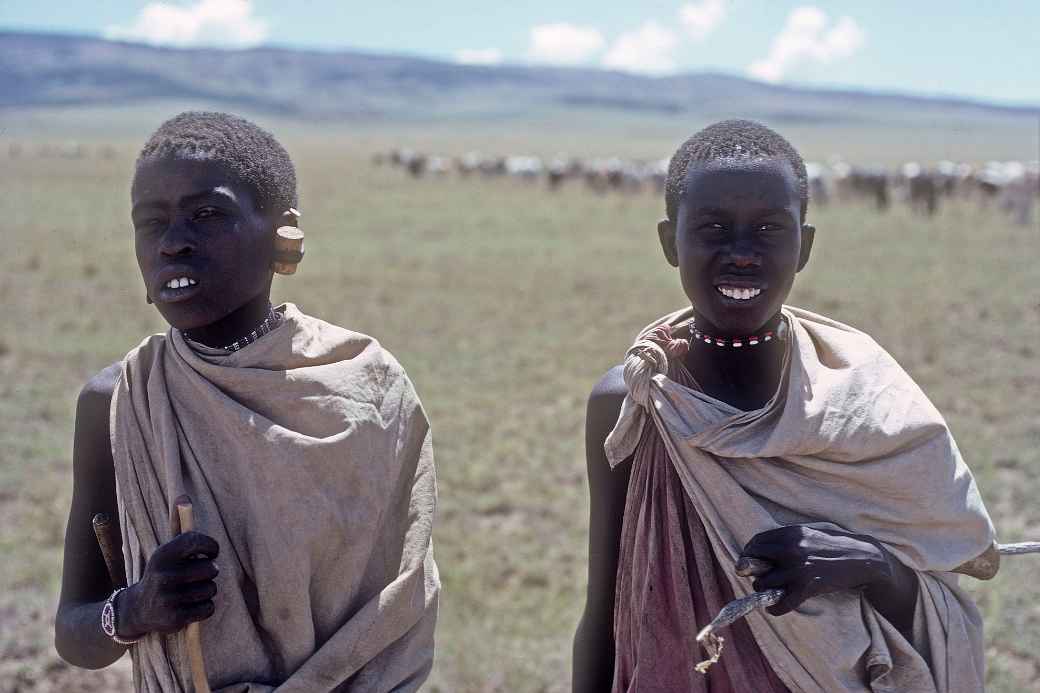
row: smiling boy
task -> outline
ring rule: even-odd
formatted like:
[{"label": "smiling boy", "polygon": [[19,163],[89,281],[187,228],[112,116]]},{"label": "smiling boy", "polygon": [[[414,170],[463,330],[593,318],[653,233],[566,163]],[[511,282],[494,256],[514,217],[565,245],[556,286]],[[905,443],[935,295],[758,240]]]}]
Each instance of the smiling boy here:
[{"label": "smiling boy", "polygon": [[[191,691],[191,673],[180,629],[199,620],[206,671],[213,691],[417,691],[431,669],[439,582],[430,542],[436,495],[430,428],[412,384],[397,361],[372,338],[308,316],[293,304],[271,307],[275,228],[296,222],[296,176],[288,154],[269,133],[238,117],[219,113],[184,113],[163,124],[146,143],[137,162],[131,193],[135,251],[148,298],[171,326],[165,334],[154,335],[89,381],[79,398],[73,458],[74,490],[66,537],[61,597],[55,627],[58,653],[75,665],[99,669],[131,651],[136,691]],[[90,526],[99,511],[119,520],[115,573],[126,576],[126,590],[113,583]],[[184,493],[193,500],[197,531],[180,534],[172,519],[174,501]]]},{"label": "smiling boy", "polygon": [[[816,230],[805,222],[808,200],[805,164],[787,141],[761,124],[740,120],[715,123],[687,140],[672,158],[666,188],[666,218],[657,226],[664,255],[678,273],[691,305],[646,327],[621,365],[608,372],[589,396],[586,440],[591,501],[587,604],[575,640],[574,691],[979,691],[983,687],[982,620],[950,571],[992,547],[994,528],[943,419],[904,371],[867,335],[832,320],[784,305],[796,275],[809,261]],[[783,588],[787,596],[767,614],[755,612],[728,630],[726,653],[704,676],[693,668],[702,657],[695,635],[733,598],[769,588]],[[769,571],[753,580],[734,574],[741,556],[767,561]]]}]

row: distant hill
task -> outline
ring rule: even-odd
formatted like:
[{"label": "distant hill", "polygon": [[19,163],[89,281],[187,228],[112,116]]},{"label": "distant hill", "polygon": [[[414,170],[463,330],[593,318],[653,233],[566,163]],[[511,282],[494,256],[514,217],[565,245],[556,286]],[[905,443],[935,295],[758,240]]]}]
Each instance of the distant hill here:
[{"label": "distant hill", "polygon": [[1023,119],[1040,117],[1040,108],[994,105],[953,98],[921,98],[902,95],[788,87],[766,84],[726,74],[694,73],[656,78],[604,70],[511,65],[473,66],[412,57],[263,47],[246,50],[174,49],[70,35],[0,32],[0,108],[34,107],[105,106],[187,98],[223,107],[309,119],[337,119],[417,121],[457,117],[492,119],[571,110],[670,115],[691,114],[708,117],[738,112],[776,122],[822,123],[895,122],[928,119]]}]

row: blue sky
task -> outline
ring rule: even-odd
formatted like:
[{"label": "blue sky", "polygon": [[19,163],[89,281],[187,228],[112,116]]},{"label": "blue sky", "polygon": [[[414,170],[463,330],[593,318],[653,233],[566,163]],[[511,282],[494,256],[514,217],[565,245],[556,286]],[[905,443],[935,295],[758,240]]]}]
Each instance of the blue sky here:
[{"label": "blue sky", "polygon": [[496,3],[474,0],[439,0],[435,2],[362,2],[326,0],[167,0],[163,2],[107,0],[53,4],[32,0],[0,0],[0,28],[84,33],[173,45],[245,46],[268,43],[297,47],[357,49],[428,56],[465,62],[539,63],[606,67],[653,74],[706,70],[719,70],[780,83],[826,85],[927,94],[947,94],[1001,102],[1040,104],[1040,3],[1036,0],[970,2],[959,0],[895,0],[802,2],[733,0],[644,0],[640,3],[536,0]]}]

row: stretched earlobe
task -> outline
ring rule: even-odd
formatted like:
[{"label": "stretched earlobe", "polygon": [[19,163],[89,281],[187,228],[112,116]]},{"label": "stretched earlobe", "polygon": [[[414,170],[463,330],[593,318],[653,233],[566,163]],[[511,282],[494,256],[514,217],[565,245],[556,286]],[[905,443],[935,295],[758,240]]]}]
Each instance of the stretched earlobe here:
[{"label": "stretched earlobe", "polygon": [[295,273],[298,265],[302,260],[304,255],[304,233],[298,227],[300,214],[295,208],[289,208],[282,216],[285,223],[276,229],[275,235],[274,259],[270,268],[276,273],[284,275],[290,275]]},{"label": "stretched earlobe", "polygon": [[816,230],[813,225],[806,223],[801,226],[801,238],[800,255],[797,270],[799,272],[805,267],[810,257]]},{"label": "stretched earlobe", "polygon": [[675,224],[670,219],[666,218],[659,221],[657,226],[658,230],[659,238],[664,254],[670,265],[677,267],[679,263],[676,242],[676,235]]}]

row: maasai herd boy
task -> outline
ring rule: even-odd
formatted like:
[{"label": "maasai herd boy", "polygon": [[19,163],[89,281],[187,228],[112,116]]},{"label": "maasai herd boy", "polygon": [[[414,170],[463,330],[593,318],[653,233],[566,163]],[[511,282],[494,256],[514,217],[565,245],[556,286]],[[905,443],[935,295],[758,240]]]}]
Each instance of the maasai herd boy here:
[{"label": "maasai herd boy", "polygon": [[[68,526],[56,638],[57,651],[73,665],[100,669],[130,650],[136,690],[151,693],[194,690],[181,628],[199,620],[205,669],[213,691],[417,691],[431,669],[439,583],[430,540],[436,495],[430,428],[412,384],[397,361],[372,338],[311,317],[292,304],[270,306],[275,228],[295,224],[296,174],[286,151],[269,133],[238,117],[219,113],[184,113],[164,123],[149,139],[138,158],[131,191],[135,249],[147,296],[171,327],[166,333],[151,336],[88,382],[79,398],[74,447],[74,492]],[[116,590],[92,530],[91,519],[99,511],[119,520],[117,575],[125,574],[129,588]],[[182,493],[191,497],[198,531],[179,534],[172,505]]]},{"label": "maasai herd boy", "polygon": [[[870,336],[840,323],[784,304],[797,274],[809,260],[816,230],[805,222],[808,198],[805,164],[788,142],[761,124],[736,120],[714,124],[685,141],[671,160],[666,187],[666,218],[657,226],[665,257],[678,272],[691,306],[657,320],[642,332],[624,362],[598,382],[589,399],[586,442],[591,499],[589,580],[586,607],[575,638],[574,690],[578,692],[797,692],[884,691],[917,693],[982,691],[984,678],[982,621],[950,571],[992,548],[995,531],[943,418],[907,374]],[[693,668],[704,656],[695,636],[731,599],[769,588],[783,588],[787,595],[766,613],[755,611],[726,631],[726,652],[704,675]],[[734,574],[742,556],[764,560],[766,572],[753,579]]]}]

